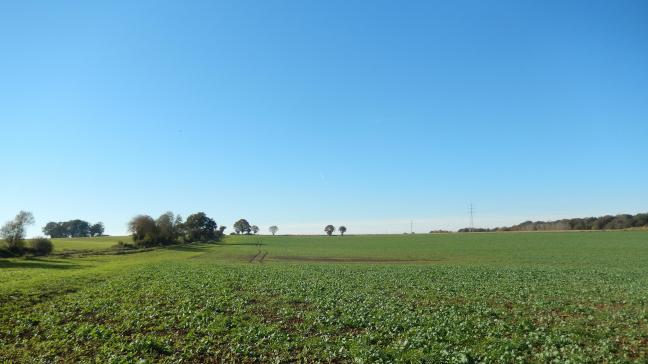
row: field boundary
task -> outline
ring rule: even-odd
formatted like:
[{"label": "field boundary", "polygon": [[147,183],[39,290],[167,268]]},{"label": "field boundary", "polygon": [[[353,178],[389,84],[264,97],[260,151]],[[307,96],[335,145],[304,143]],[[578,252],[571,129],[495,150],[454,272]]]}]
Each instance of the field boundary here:
[{"label": "field boundary", "polygon": [[395,264],[404,263],[437,263],[446,261],[447,260],[442,258],[434,259],[396,259],[374,258],[350,257],[336,257],[290,256],[273,256],[267,259],[270,261],[305,262],[315,262],[338,263],[391,263]]}]

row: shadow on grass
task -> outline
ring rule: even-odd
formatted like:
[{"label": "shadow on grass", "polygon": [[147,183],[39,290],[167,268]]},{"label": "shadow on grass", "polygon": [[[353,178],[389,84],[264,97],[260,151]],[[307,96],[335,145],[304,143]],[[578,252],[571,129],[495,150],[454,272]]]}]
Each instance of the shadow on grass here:
[{"label": "shadow on grass", "polygon": [[185,244],[171,245],[162,248],[177,251],[202,251],[209,250],[210,247],[217,246],[261,246],[266,245],[262,243],[260,244],[254,242],[246,243],[237,243],[215,242],[207,242],[203,243]]},{"label": "shadow on grass", "polygon": [[186,244],[174,245],[166,247],[164,247],[164,249],[176,251],[187,251],[192,252],[207,251],[210,246],[219,245],[221,244],[211,243],[201,243],[199,244]]},{"label": "shadow on grass", "polygon": [[78,264],[50,260],[38,258],[23,258],[25,259],[5,260],[0,258],[0,268],[30,268],[53,269],[76,269],[80,267]]},{"label": "shadow on grass", "polygon": [[219,243],[216,245],[229,246],[262,246],[267,244],[262,243],[258,244],[260,243],[249,242],[251,243]]}]

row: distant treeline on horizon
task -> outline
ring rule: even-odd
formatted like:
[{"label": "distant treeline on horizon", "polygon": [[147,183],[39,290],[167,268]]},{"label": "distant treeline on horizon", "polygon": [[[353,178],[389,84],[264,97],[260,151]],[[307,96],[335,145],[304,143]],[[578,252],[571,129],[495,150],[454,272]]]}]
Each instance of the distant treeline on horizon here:
[{"label": "distant treeline on horizon", "polygon": [[552,221],[526,221],[520,224],[509,227],[500,227],[492,229],[480,228],[464,228],[457,231],[460,232],[486,232],[509,231],[546,231],[569,230],[612,230],[636,228],[648,228],[648,213],[642,213],[634,215],[626,214],[615,215],[617,216],[608,215],[597,217],[580,218],[564,219]]}]

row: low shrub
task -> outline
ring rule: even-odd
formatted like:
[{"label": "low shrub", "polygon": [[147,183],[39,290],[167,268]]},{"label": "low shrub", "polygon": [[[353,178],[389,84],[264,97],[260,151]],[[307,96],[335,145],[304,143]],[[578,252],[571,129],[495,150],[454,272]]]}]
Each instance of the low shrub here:
[{"label": "low shrub", "polygon": [[113,249],[123,250],[130,249],[136,249],[136,247],[134,244],[128,243],[124,243],[124,242],[120,240],[116,245],[112,246]]},{"label": "low shrub", "polygon": [[30,245],[29,250],[33,255],[38,256],[43,256],[51,254],[53,250],[53,245],[50,239],[43,237],[38,237],[30,240]]},{"label": "low shrub", "polygon": [[7,249],[7,248],[0,246],[0,258],[7,258],[14,257],[17,255],[15,254]]}]

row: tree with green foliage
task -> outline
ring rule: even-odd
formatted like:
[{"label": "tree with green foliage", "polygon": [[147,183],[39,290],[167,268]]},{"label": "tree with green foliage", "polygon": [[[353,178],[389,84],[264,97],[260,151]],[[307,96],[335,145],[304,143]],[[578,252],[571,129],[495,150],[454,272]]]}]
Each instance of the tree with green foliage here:
[{"label": "tree with green foliage", "polygon": [[185,238],[188,242],[217,240],[221,238],[219,232],[218,227],[215,221],[207,216],[203,211],[189,216],[183,225],[185,234]]},{"label": "tree with green foliage", "polygon": [[643,227],[648,226],[648,213],[642,213],[634,216],[633,221],[633,227]]},{"label": "tree with green foliage", "polygon": [[509,227],[504,227],[491,230],[496,231],[539,231],[562,230],[611,230],[635,228],[643,228],[648,227],[648,213],[636,214],[638,215],[620,214],[615,216],[607,215],[598,217],[576,218],[551,221],[526,221],[520,224]]},{"label": "tree with green foliage", "polygon": [[328,236],[331,236],[335,231],[335,227],[332,225],[327,225],[324,229],[324,230]]},{"label": "tree with green foliage", "polygon": [[65,228],[62,223],[58,222],[48,222],[42,230],[42,232],[46,235],[51,237],[52,238],[62,238],[67,236],[66,233]]},{"label": "tree with green foliage", "polygon": [[237,221],[236,221],[233,226],[236,233],[239,234],[243,233],[248,234],[250,234],[252,228],[248,221],[245,219],[241,219]]},{"label": "tree with green foliage", "polygon": [[90,236],[90,224],[86,221],[78,219],[74,219],[63,223],[63,228],[64,226],[66,236],[75,238],[80,237],[86,237]]},{"label": "tree with green foliage", "polygon": [[93,225],[86,221],[79,219],[75,219],[64,222],[48,222],[42,230],[44,234],[53,238],[58,238],[71,237],[76,238],[81,237],[98,236],[102,235],[104,231],[103,223],[99,222]]},{"label": "tree with green foliage", "polygon": [[166,212],[156,220],[147,215],[139,215],[133,218],[128,225],[134,241],[138,246],[149,246],[171,244],[181,241],[188,242],[219,240],[223,235],[225,228],[224,226],[219,229],[215,221],[202,212],[190,215],[184,224],[180,215],[175,215],[171,212]]},{"label": "tree with green foliage", "polygon": [[176,216],[170,211],[161,215],[156,221],[157,234],[158,240],[157,242],[161,244],[169,244],[173,243],[177,240],[181,233],[180,228],[182,225],[182,219],[180,216]]},{"label": "tree with green foliage", "polygon": [[269,227],[269,233],[270,231],[273,236],[278,232],[279,228],[275,225]]},{"label": "tree with green foliage", "polygon": [[344,234],[345,232],[346,234],[347,228],[344,226],[340,226],[338,229],[338,230],[340,233],[342,237]]},{"label": "tree with green foliage", "polygon": [[251,228],[252,233],[256,235],[259,231],[260,230],[258,226],[254,225],[252,225]]},{"label": "tree with green foliage", "polygon": [[6,222],[4,226],[0,230],[0,237],[5,240],[8,250],[13,253],[20,254],[24,253],[24,240],[27,226],[34,224],[35,220],[33,214],[30,212],[24,211],[20,211],[13,220]]},{"label": "tree with green foliage", "polygon": [[94,237],[101,236],[103,235],[105,230],[104,226],[102,222],[98,222],[98,223],[92,225],[89,230],[90,236]]}]

